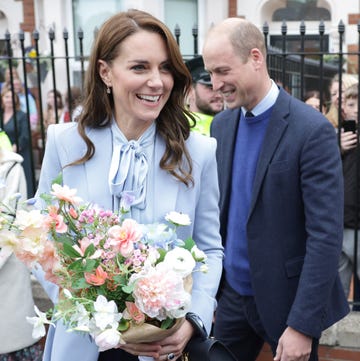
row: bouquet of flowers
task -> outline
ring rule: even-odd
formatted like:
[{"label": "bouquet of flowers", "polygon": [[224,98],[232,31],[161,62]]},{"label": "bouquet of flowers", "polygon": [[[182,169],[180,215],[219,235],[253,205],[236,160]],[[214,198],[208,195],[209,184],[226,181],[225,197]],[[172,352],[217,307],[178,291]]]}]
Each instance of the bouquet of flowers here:
[{"label": "bouquet of flowers", "polygon": [[83,332],[91,335],[101,351],[116,347],[119,343],[134,342],[151,342],[166,336],[178,328],[189,308],[191,299],[192,272],[197,271],[207,272],[206,255],[197,248],[192,239],[179,240],[176,233],[176,227],[190,225],[190,218],[185,214],[170,211],[165,217],[166,223],[139,224],[134,220],[126,217],[128,208],[123,206],[118,214],[84,202],[76,195],[76,190],[54,183],[50,194],[40,195],[46,205],[42,210],[36,209],[29,200],[22,203],[15,199],[16,207],[3,207],[0,216],[0,253],[12,252],[30,268],[40,265],[44,271],[47,279],[60,287],[59,300],[52,310],[44,314],[35,308],[38,317],[27,318],[34,326],[33,337],[46,335],[44,324],[61,320],[67,327],[69,331]]}]

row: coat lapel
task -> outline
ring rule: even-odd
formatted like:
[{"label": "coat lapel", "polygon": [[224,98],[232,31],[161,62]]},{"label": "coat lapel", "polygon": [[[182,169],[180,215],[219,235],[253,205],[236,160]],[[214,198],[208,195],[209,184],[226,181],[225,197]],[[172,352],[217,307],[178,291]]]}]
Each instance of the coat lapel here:
[{"label": "coat lapel", "polygon": [[90,160],[85,163],[85,173],[86,183],[89,195],[96,195],[96,199],[92,200],[102,207],[108,209],[112,209],[112,197],[110,193],[108,182],[108,176],[112,155],[112,145],[111,132],[109,127],[105,127],[103,128],[98,128],[94,131],[90,130],[88,136],[94,144],[96,144],[95,154]]},{"label": "coat lapel", "polygon": [[270,162],[285,130],[288,124],[285,118],[289,112],[289,106],[288,106],[290,98],[282,89],[274,106],[265,136],[262,148],[260,153],[256,171],[249,214],[249,219],[255,206],[263,180]]},{"label": "coat lapel", "polygon": [[180,183],[172,176],[167,172],[161,169],[159,165],[162,157],[165,151],[165,143],[162,137],[157,133],[156,137],[154,153],[154,160],[153,170],[154,174],[152,178],[153,183],[150,187],[149,192],[153,191],[153,196],[159,198],[153,198],[152,204],[147,205],[153,207],[153,212],[156,217],[163,217],[167,213],[172,210],[176,210],[176,203],[179,191],[179,187]]}]

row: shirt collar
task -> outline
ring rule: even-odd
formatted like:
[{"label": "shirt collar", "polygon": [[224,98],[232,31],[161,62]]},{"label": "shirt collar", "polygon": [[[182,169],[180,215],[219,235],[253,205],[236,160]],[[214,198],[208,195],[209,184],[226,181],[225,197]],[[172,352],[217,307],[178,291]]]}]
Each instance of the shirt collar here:
[{"label": "shirt collar", "polygon": [[[279,88],[278,87],[272,79],[271,80],[271,87],[269,91],[265,97],[251,110],[254,116],[261,114],[274,105],[278,96],[279,92]],[[249,110],[242,107],[242,112],[245,117],[245,115],[246,111]]]}]

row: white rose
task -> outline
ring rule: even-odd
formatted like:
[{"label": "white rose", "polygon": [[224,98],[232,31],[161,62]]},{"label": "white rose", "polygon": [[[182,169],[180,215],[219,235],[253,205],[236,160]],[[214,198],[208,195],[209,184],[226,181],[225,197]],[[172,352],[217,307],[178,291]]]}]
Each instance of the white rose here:
[{"label": "white rose", "polygon": [[95,311],[93,315],[96,325],[96,326],[102,330],[105,330],[105,328],[115,322],[120,320],[121,316],[114,301],[108,301],[103,295],[99,295],[94,303],[94,307]]},{"label": "white rose", "polygon": [[180,212],[170,211],[172,212],[170,212],[166,214],[165,218],[167,221],[172,223],[177,226],[187,226],[191,224],[191,223],[190,219],[188,215]]},{"label": "white rose", "polygon": [[206,261],[207,257],[207,255],[195,245],[195,246],[192,247],[191,252],[192,255],[197,262],[202,262]]},{"label": "white rose", "polygon": [[196,263],[191,253],[187,250],[183,248],[179,247],[175,247],[174,249],[166,253],[164,260],[164,264],[165,264],[183,277],[185,277],[191,274],[196,265]]},{"label": "white rose", "polygon": [[96,345],[99,347],[99,352],[105,351],[111,349],[115,347],[120,343],[121,339],[121,335],[119,331],[118,332],[116,328],[111,328],[105,330],[98,334],[94,337]]},{"label": "white rose", "polygon": [[185,317],[186,313],[189,311],[191,304],[191,296],[188,292],[184,292],[183,295],[183,297],[179,300],[180,302],[179,308],[170,310],[166,312],[167,316],[171,318],[178,318]]}]

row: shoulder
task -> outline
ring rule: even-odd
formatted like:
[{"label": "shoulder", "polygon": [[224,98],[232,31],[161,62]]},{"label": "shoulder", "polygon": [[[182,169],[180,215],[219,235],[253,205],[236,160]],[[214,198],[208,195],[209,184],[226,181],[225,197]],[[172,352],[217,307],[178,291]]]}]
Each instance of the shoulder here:
[{"label": "shoulder", "polygon": [[235,118],[239,116],[240,108],[236,108],[232,109],[227,109],[222,111],[215,115],[213,119],[213,124],[215,121],[215,124],[218,123],[224,119],[233,118]]},{"label": "shoulder", "polygon": [[215,138],[210,137],[197,132],[190,132],[190,135],[186,142],[187,147],[193,151],[205,149],[210,149],[214,147],[216,147],[216,142]]},{"label": "shoulder", "polygon": [[18,119],[22,119],[26,120],[27,118],[27,114],[21,110],[19,110],[16,112],[16,116]]},{"label": "shoulder", "polygon": [[226,109],[215,115],[211,124],[211,132],[216,134],[217,135],[218,135],[222,132],[226,132],[228,129],[233,128],[236,124],[240,117],[240,108],[235,108],[233,109]]},{"label": "shoulder", "polygon": [[280,92],[272,113],[272,117],[284,119],[288,122],[289,126],[293,127],[299,130],[299,132],[303,133],[315,131],[321,129],[325,129],[331,133],[335,133],[334,128],[326,117],[322,113],[308,105],[302,101],[288,94],[285,90],[280,91]]},{"label": "shoulder", "polygon": [[215,153],[217,144],[216,139],[196,132],[191,132],[189,137],[186,142],[186,145],[189,152],[193,161],[199,162],[203,162],[212,157],[215,157]]},{"label": "shoulder", "polygon": [[11,169],[15,166],[19,166],[20,167],[23,161],[23,157],[19,154],[11,151],[4,150],[3,149],[1,153],[0,168],[0,175],[3,176],[8,173],[10,169]]},{"label": "shoulder", "polygon": [[70,122],[72,123],[51,124],[49,126],[47,131],[48,135],[56,136],[60,136],[65,134],[69,135],[78,133],[77,132],[77,126],[78,124],[74,122]]}]

